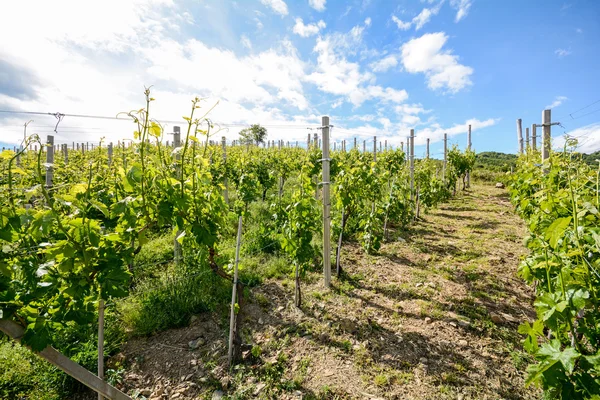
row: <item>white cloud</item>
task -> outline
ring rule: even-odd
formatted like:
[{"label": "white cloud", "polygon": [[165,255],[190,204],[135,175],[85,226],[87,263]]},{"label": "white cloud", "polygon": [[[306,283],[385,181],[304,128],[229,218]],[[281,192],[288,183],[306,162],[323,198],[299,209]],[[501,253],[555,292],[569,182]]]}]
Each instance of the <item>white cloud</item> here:
[{"label": "white cloud", "polygon": [[[578,143],[577,147],[577,151],[588,154],[600,150],[600,123],[595,123],[573,130],[567,135],[574,138],[577,138]],[[557,149],[563,149],[565,141],[565,136],[564,136],[553,139],[553,147]]]},{"label": "white cloud", "polygon": [[283,16],[288,14],[288,8],[286,3],[282,0],[261,0],[261,3],[266,6],[272,9],[274,12],[279,14]]},{"label": "white cloud", "polygon": [[444,32],[426,34],[418,38],[413,39],[403,44],[401,50],[402,62],[405,70],[411,73],[424,73],[427,78],[429,88],[434,89],[439,89],[446,88],[450,93],[455,93],[472,84],[470,77],[473,72],[473,68],[458,63],[458,56],[452,54],[452,50],[442,50],[448,38]]},{"label": "white cloud", "polygon": [[583,30],[581,28],[577,28],[576,31],[576,33],[580,33],[579,34],[583,33]]},{"label": "white cloud", "polygon": [[252,49],[252,43],[250,39],[245,35],[242,35],[240,39],[241,44],[248,49]]},{"label": "white cloud", "polygon": [[428,137],[431,143],[434,143],[443,140],[444,133],[447,133],[449,137],[467,133],[468,131],[468,125],[471,125],[472,132],[488,127],[492,126],[498,123],[499,119],[491,118],[483,121],[478,119],[473,118],[466,121],[462,124],[455,124],[448,128],[443,128],[438,124],[434,124],[430,127],[423,129],[416,130],[415,143],[417,145],[421,145],[425,144]]},{"label": "white cloud", "polygon": [[425,8],[416,16],[409,22],[403,21],[394,15],[392,15],[392,21],[395,22],[399,29],[404,30],[408,30],[411,26],[415,25],[415,30],[420,30],[424,25],[430,21],[431,17],[438,14],[442,5],[444,1],[440,1],[435,7],[429,8]]},{"label": "white cloud", "polygon": [[394,67],[398,65],[398,61],[395,55],[390,55],[370,64],[369,66],[373,72],[385,72]]},{"label": "white cloud", "polygon": [[395,22],[399,29],[404,30],[409,30],[412,25],[412,23],[410,22],[404,22],[394,15],[392,15],[392,19],[394,23]]},{"label": "white cloud", "polygon": [[560,58],[567,56],[571,54],[571,52],[572,51],[560,48],[555,50],[555,54]]},{"label": "white cloud", "polygon": [[546,106],[545,109],[551,109],[560,106],[564,101],[568,100],[568,98],[564,96],[556,96],[554,101],[549,105]]},{"label": "white cloud", "polygon": [[371,25],[372,21],[373,20],[369,17],[367,17],[364,22],[365,26],[367,26],[367,27]]},{"label": "white cloud", "polygon": [[457,13],[455,18],[455,22],[458,22],[467,16],[470,8],[472,4],[472,0],[451,0],[450,5],[457,10]]},{"label": "white cloud", "polygon": [[314,24],[310,24],[304,25],[302,18],[296,18],[294,27],[293,28],[293,32],[303,37],[307,37],[318,34],[320,30],[326,27],[325,21],[321,20]]},{"label": "white cloud", "polygon": [[356,26],[346,34],[337,34],[329,35],[324,38],[319,37],[313,51],[318,54],[316,70],[306,77],[307,81],[314,83],[322,91],[331,94],[345,96],[350,103],[357,107],[369,100],[378,99],[385,103],[401,103],[409,97],[406,91],[387,87],[385,88],[374,84],[376,78],[369,72],[361,72],[360,63],[347,61],[346,54],[353,54],[361,44],[363,27]]},{"label": "white cloud", "polygon": [[414,17],[412,21],[415,26],[415,30],[417,30],[421,29],[424,25],[430,21],[432,15],[434,15],[432,11],[432,9],[425,8],[415,17]]},{"label": "white cloud", "polygon": [[326,0],[309,0],[309,6],[318,11],[323,11],[325,10]]}]

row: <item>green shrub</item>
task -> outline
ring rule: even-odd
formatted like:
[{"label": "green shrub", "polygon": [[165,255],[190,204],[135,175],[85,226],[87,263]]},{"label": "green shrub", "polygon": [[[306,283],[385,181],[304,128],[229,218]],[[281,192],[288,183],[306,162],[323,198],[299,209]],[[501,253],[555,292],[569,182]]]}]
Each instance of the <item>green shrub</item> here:
[{"label": "green shrub", "polygon": [[159,278],[145,280],[139,283],[129,297],[119,301],[117,307],[120,317],[127,331],[134,335],[147,335],[170,328],[183,326],[187,324],[191,315],[214,309],[216,305],[225,303],[232,285],[214,274],[207,265],[202,265],[195,271],[186,266],[187,260],[181,267],[176,267],[171,271],[162,273]]},{"label": "green shrub", "polygon": [[56,368],[44,360],[38,357],[26,348],[7,338],[0,339],[0,398],[5,399],[20,399],[53,400],[63,398],[64,381],[66,376]]}]

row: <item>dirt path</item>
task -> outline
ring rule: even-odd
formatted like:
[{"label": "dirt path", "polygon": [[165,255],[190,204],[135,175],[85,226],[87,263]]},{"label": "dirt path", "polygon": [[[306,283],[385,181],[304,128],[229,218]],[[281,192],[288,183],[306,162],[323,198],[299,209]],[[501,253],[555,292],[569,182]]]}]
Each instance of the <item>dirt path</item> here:
[{"label": "dirt path", "polygon": [[[203,315],[188,328],[169,331],[148,339],[130,342],[124,352],[127,360],[137,360],[126,376],[126,387],[147,388],[143,393],[152,398],[212,398],[221,394],[244,398],[306,398],[475,399],[538,399],[539,393],[533,388],[523,389],[524,373],[528,360],[520,348],[517,326],[524,320],[533,319],[532,292],[516,275],[519,256],[525,252],[522,242],[525,231],[520,220],[513,213],[505,191],[479,185],[469,193],[454,199],[426,215],[408,231],[396,233],[394,240],[384,244],[378,256],[366,256],[357,245],[344,244],[342,261],[346,274],[343,280],[335,279],[333,291],[322,288],[320,273],[306,278],[303,311],[292,306],[293,281],[273,281],[254,289],[244,326],[246,341],[254,343],[254,350],[247,350],[245,363],[230,375],[225,370],[225,324],[214,316]],[[187,344],[198,337],[202,338],[198,349],[191,351]]]}]

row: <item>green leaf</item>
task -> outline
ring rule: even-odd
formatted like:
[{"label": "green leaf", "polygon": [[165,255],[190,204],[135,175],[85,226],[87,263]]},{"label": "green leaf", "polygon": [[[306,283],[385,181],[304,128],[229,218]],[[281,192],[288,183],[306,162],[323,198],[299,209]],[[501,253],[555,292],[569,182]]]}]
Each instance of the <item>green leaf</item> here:
[{"label": "green leaf", "polygon": [[553,339],[550,343],[546,343],[541,346],[539,352],[538,350],[538,355],[543,359],[555,361],[559,361],[567,372],[572,373],[575,366],[575,361],[582,355],[578,352],[572,347],[568,346],[563,350],[561,352],[561,342],[557,339]]},{"label": "green leaf", "polygon": [[565,217],[561,218],[558,218],[552,222],[552,223],[547,229],[545,235],[545,239],[549,241],[551,247],[556,249],[558,241],[562,238],[571,221],[572,217]]}]

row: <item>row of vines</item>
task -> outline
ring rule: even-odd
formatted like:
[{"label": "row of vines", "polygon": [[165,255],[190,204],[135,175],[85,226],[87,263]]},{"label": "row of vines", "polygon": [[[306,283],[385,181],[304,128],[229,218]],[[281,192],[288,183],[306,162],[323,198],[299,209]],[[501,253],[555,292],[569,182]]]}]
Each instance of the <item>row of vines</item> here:
[{"label": "row of vines", "polygon": [[[306,270],[320,269],[322,246],[320,195],[322,153],[318,147],[271,149],[248,146],[228,147],[224,158],[221,147],[207,145],[216,134],[199,99],[194,99],[182,133],[181,145],[175,149],[164,145],[162,127],[149,116],[153,99],[146,90],[146,107],[128,113],[135,125],[134,146],[115,147],[110,159],[105,146],[84,153],[69,149],[67,162],[58,152],[52,165],[46,164],[43,139],[34,134],[25,139],[23,150],[35,144],[39,151],[4,151],[0,159],[0,318],[13,320],[25,328],[24,343],[40,351],[68,326],[95,323],[99,299],[109,300],[128,295],[136,283],[133,259],[147,243],[151,232],[170,231],[174,240],[183,247],[185,257],[197,265],[208,266],[208,272],[229,285],[233,284],[232,260],[223,249],[225,239],[235,237],[238,215],[246,221],[256,217],[254,204],[264,204],[270,217],[261,226],[259,250],[282,252],[293,265],[296,285],[296,305],[301,305],[300,282]],[[457,148],[451,150],[444,180],[441,161],[420,159],[415,163],[414,190],[411,194],[408,163],[402,150],[388,150],[375,155],[357,151],[333,152],[331,156],[332,232],[338,256],[344,239],[359,241],[366,252],[375,252],[391,233],[414,220],[416,213],[438,204],[449,196],[474,159],[472,152],[461,153]],[[46,172],[50,168],[53,173],[53,186],[46,186]],[[237,293],[242,297],[244,283],[240,281]],[[343,273],[337,256],[337,274]]]},{"label": "row of vines", "polygon": [[591,167],[574,154],[576,141],[568,140],[562,152],[552,152],[548,160],[541,165],[532,160],[539,160],[540,153],[530,152],[519,159],[517,171],[511,178],[511,197],[518,213],[527,223],[529,234],[525,242],[530,252],[520,265],[519,272],[524,279],[535,286],[537,319],[532,323],[527,322],[519,327],[519,332],[525,335],[524,348],[534,356],[536,363],[528,368],[528,383],[538,383],[543,387],[546,398],[578,399],[600,398],[600,216],[600,169]]}]

